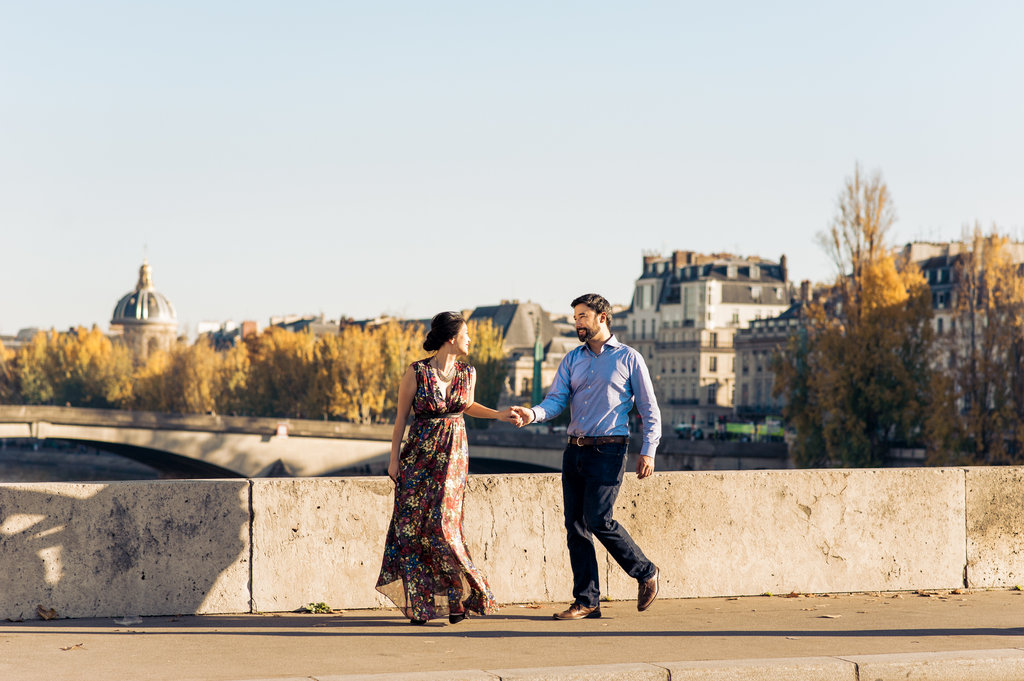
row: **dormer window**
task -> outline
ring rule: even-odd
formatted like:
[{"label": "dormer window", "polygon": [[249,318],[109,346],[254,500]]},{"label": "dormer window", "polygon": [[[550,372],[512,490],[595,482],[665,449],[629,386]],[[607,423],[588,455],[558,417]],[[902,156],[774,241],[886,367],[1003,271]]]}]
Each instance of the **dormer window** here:
[{"label": "dormer window", "polygon": [[727,278],[731,279],[735,279],[737,275],[737,267],[734,265],[727,265]]},{"label": "dormer window", "polygon": [[760,271],[760,267],[757,265],[751,265],[750,270],[750,279],[760,279],[761,275]]}]

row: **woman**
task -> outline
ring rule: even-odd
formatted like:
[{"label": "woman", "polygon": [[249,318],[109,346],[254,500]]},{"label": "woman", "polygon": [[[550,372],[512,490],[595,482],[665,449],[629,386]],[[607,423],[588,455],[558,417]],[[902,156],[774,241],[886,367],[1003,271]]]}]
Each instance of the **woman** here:
[{"label": "woman", "polygon": [[[462,621],[468,611],[489,615],[496,610],[494,598],[481,571],[471,561],[462,532],[463,502],[467,474],[468,450],[463,414],[518,423],[511,410],[500,412],[474,403],[475,369],[457,358],[468,354],[471,340],[464,319],[456,312],[442,312],[434,317],[423,347],[434,356],[411,364],[401,379],[388,475],[396,484],[394,510],[387,537],[382,567],[376,588],[396,604],[413,624],[423,625],[429,620],[447,613],[452,624]],[[400,447],[410,407],[415,415],[404,446]]]}]

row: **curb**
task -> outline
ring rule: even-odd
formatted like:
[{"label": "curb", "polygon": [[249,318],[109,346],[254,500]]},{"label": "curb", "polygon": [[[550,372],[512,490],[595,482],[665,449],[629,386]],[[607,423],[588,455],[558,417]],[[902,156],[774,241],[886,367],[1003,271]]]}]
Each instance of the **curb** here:
[{"label": "curb", "polygon": [[1024,649],[993,649],[944,652],[864,655],[832,657],[772,658],[761,659],[636,663],[507,669],[434,671],[279,678],[273,679],[240,679],[236,681],[769,681],[964,681],[1018,681],[1024,678]]}]

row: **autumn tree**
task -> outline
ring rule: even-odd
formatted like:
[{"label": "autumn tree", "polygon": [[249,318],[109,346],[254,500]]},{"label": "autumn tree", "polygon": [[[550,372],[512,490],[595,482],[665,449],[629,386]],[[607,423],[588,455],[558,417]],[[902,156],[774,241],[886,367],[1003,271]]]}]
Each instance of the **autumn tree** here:
[{"label": "autumn tree", "polygon": [[383,412],[387,397],[385,392],[384,381],[385,368],[380,355],[380,344],[374,329],[351,324],[341,331],[340,340],[344,350],[340,358],[340,373],[342,401],[341,410],[344,417],[351,421],[362,423],[371,423],[375,417]]},{"label": "autumn tree", "polygon": [[932,355],[931,299],[928,287],[916,264],[894,258],[887,237],[895,216],[887,186],[878,173],[867,179],[858,166],[840,194],[836,215],[821,241],[840,273],[829,295],[807,307],[804,338],[794,339],[776,362],[776,393],[786,395],[785,417],[798,430],[793,459],[800,465],[880,466],[895,443],[924,440],[934,374],[930,362]]},{"label": "autumn tree", "polygon": [[8,404],[18,402],[18,396],[17,381],[14,364],[15,352],[6,348],[1,340],[0,343],[0,404]]},{"label": "autumn tree", "polygon": [[959,413],[957,435],[958,455],[945,463],[1006,464],[1020,460],[1024,436],[1022,421],[1024,417],[1024,347],[1024,281],[1009,238],[994,230],[986,235],[977,224],[964,237],[965,250],[956,257],[952,324],[943,338]]},{"label": "autumn tree", "polygon": [[376,328],[383,366],[382,377],[385,398],[381,416],[382,420],[392,421],[396,418],[398,389],[402,377],[410,364],[426,355],[422,345],[424,333],[423,325],[417,324],[403,324],[393,320]]},{"label": "autumn tree", "polygon": [[277,327],[271,327],[257,336],[247,340],[250,367],[247,378],[246,412],[255,415],[270,416],[315,417],[319,416],[310,400],[309,392],[314,383],[315,373],[313,360],[316,337],[307,331],[296,333]]},{"label": "autumn tree", "polygon": [[[504,348],[504,340],[502,332],[490,319],[476,320],[470,319],[467,325],[472,342],[468,362],[476,368],[477,375],[474,400],[496,410],[508,373]],[[473,419],[467,423],[474,427],[489,427],[490,420]]]},{"label": "autumn tree", "polygon": [[29,404],[50,404],[105,408],[119,405],[128,399],[131,393],[132,356],[129,349],[118,343],[114,343],[95,326],[89,330],[79,327],[66,333],[39,333],[27,344],[20,349],[16,357],[19,391],[24,401]]}]

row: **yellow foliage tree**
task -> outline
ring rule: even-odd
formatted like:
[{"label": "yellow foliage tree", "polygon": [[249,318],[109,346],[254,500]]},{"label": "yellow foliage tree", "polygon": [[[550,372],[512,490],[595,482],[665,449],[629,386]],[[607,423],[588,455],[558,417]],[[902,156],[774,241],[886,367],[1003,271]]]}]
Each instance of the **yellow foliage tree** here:
[{"label": "yellow foliage tree", "polygon": [[1024,281],[1018,264],[1010,251],[1009,238],[995,230],[985,235],[976,223],[972,230],[964,235],[965,251],[958,256],[955,272],[954,314],[951,327],[944,335],[944,348],[948,355],[959,415],[957,433],[957,456],[940,462],[992,465],[1018,462],[1022,459],[1024,403],[1024,346]]},{"label": "yellow foliage tree", "polygon": [[794,461],[803,466],[883,466],[893,445],[931,441],[928,425],[936,376],[931,364],[934,336],[931,325],[931,302],[928,286],[915,264],[895,261],[885,240],[895,216],[888,190],[879,173],[865,179],[858,166],[840,194],[837,213],[828,232],[821,239],[840,273],[828,298],[808,306],[804,329],[773,362],[776,373],[776,393],[788,397],[784,415],[798,432],[793,449]]},{"label": "yellow foliage tree", "polygon": [[383,412],[387,396],[384,387],[384,367],[380,354],[380,345],[374,331],[354,324],[343,329],[340,335],[340,341],[343,351],[339,358],[339,374],[341,386],[341,412],[348,420],[361,423],[371,423],[375,417]]},{"label": "yellow foliage tree", "polygon": [[[477,373],[475,400],[488,407],[497,408],[499,399],[504,388],[508,372],[504,347],[504,339],[501,330],[493,324],[492,319],[476,320],[470,319],[467,325],[472,342],[470,350],[469,361],[476,369]],[[491,420],[474,419],[469,422],[471,426],[487,428],[490,424]]]},{"label": "yellow foliage tree", "polygon": [[130,399],[131,389],[132,358],[129,350],[121,344],[114,343],[95,327],[89,330],[79,327],[67,333],[38,333],[18,354],[16,360],[22,399],[29,404],[52,404],[87,407],[106,407],[117,406]]},{"label": "yellow foliage tree", "polygon": [[16,374],[14,364],[15,352],[6,348],[1,340],[0,342],[0,403],[14,403],[18,397],[18,392]]},{"label": "yellow foliage tree", "polygon": [[316,417],[321,415],[310,411],[309,390],[315,382],[314,357],[315,337],[309,332],[296,333],[277,327],[271,327],[254,338],[247,340],[250,366],[246,382],[247,388],[246,411],[255,415],[273,416]]}]

